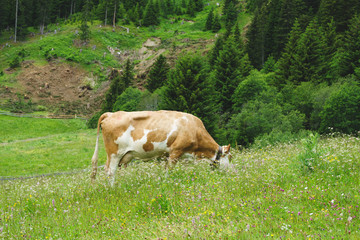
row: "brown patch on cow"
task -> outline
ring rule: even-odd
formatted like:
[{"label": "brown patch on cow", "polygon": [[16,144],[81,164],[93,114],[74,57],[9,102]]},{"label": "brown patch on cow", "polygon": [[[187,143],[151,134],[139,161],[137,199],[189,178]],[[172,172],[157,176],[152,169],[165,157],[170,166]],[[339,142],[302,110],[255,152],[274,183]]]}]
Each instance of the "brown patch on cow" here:
[{"label": "brown patch on cow", "polygon": [[178,132],[176,131],[174,132],[173,132],[171,136],[169,136],[167,143],[167,147],[170,147],[175,140],[178,134]]},{"label": "brown patch on cow", "polygon": [[167,136],[167,132],[163,130],[154,130],[156,131],[152,131],[148,133],[147,138],[147,142],[161,142],[166,140]]},{"label": "brown patch on cow", "polygon": [[141,139],[144,135],[144,129],[140,128],[135,128],[131,133],[131,135],[133,139],[133,141],[135,141]]},{"label": "brown patch on cow", "polygon": [[150,142],[148,142],[144,144],[143,147],[144,151],[147,152],[154,150],[154,145]]}]

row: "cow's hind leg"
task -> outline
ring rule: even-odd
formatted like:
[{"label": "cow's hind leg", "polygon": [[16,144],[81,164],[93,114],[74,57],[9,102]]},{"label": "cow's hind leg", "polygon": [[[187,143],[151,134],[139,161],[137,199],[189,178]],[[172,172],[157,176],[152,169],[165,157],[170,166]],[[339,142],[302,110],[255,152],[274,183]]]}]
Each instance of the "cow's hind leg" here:
[{"label": "cow's hind leg", "polygon": [[115,181],[115,174],[118,166],[120,166],[120,168],[123,164],[126,169],[127,164],[132,160],[132,155],[130,152],[123,155],[117,155],[113,154],[111,157],[109,169],[109,177],[110,185],[113,186]]},{"label": "cow's hind leg", "polygon": [[109,165],[108,173],[109,177],[109,182],[112,187],[114,184],[115,178],[115,174],[119,163],[121,159],[121,156],[117,154],[112,154],[111,157]]}]

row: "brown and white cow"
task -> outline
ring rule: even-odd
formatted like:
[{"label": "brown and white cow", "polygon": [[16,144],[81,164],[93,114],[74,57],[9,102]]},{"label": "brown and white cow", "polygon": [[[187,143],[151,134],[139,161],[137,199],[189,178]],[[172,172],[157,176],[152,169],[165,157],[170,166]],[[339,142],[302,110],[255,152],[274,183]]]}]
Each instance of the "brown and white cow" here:
[{"label": "brown and white cow", "polygon": [[191,156],[197,158],[210,160],[213,165],[225,167],[229,164],[230,150],[230,145],[226,146],[219,146],[209,134],[200,119],[190,114],[173,111],[163,111],[118,112],[112,113],[105,113],[99,118],[95,151],[92,160],[92,171],[91,178],[95,179],[97,171],[97,166],[99,142],[99,132],[101,127],[105,146],[107,154],[107,159],[105,169],[108,173],[110,177],[110,184],[113,185],[117,167],[123,165],[125,166],[133,159],[149,160],[158,157],[167,156],[167,160],[166,167],[172,168],[181,157],[186,157]]}]

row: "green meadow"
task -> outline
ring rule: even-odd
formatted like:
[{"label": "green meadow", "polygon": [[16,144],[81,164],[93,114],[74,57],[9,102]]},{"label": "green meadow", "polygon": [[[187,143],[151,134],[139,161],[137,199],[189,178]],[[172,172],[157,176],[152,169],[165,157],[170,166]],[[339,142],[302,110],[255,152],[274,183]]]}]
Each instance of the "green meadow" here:
[{"label": "green meadow", "polygon": [[[170,172],[164,171],[164,162],[154,160],[146,163],[136,161],[116,173],[115,187],[110,188],[105,174],[101,168],[95,182],[90,181],[90,161],[96,140],[96,130],[85,130],[83,120],[24,119],[1,116],[2,126],[0,150],[0,177],[34,176],[47,173],[70,172],[85,169],[73,174],[0,181],[0,239],[262,239],[266,238],[287,239],[360,239],[360,204],[359,172],[360,166],[360,139],[354,136],[342,135],[317,136],[311,134],[299,141],[260,148],[251,148],[240,150],[233,149],[232,167],[227,170],[212,170],[206,162],[188,161],[181,162]],[[106,158],[102,141],[99,166],[103,164]]]}]

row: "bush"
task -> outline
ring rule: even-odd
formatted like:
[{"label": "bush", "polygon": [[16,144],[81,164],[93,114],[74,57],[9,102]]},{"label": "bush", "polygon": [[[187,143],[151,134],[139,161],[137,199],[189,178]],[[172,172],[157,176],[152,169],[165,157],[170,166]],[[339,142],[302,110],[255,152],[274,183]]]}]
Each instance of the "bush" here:
[{"label": "bush", "polygon": [[320,162],[320,157],[323,151],[322,149],[318,147],[319,138],[320,138],[318,133],[314,134],[309,134],[311,135],[307,138],[303,139],[302,138],[303,150],[297,157],[298,163],[296,164],[299,164],[301,170],[306,173],[307,172],[313,172]]},{"label": "bush", "polygon": [[19,56],[15,56],[10,62],[9,64],[10,68],[14,68],[12,69],[19,67],[20,67],[20,61]]},{"label": "bush", "polygon": [[254,142],[255,138],[261,135],[270,133],[274,130],[281,132],[289,132],[294,133],[302,129],[305,118],[304,114],[294,110],[288,112],[284,112],[282,107],[276,102],[276,93],[270,89],[259,95],[257,99],[250,101],[244,105],[240,113],[233,115],[228,124],[227,125],[227,138],[233,143],[239,144],[247,146]]},{"label": "bush", "polygon": [[142,98],[143,94],[139,89],[131,87],[128,87],[122,94],[117,97],[116,102],[115,102],[113,107],[113,111],[134,111],[139,110],[138,106]]},{"label": "bush", "polygon": [[87,121],[86,126],[89,128],[97,128],[98,121],[100,117],[100,116],[104,113],[100,111],[96,113]]},{"label": "bush", "polygon": [[265,74],[263,74],[256,70],[255,70],[251,72],[251,73],[247,78],[238,85],[234,93],[233,98],[233,111],[236,112],[240,112],[243,105],[244,104],[250,100],[252,100],[256,98],[260,93],[269,88],[266,82]]},{"label": "bush", "polygon": [[283,131],[281,131],[277,129],[273,129],[270,133],[266,133],[255,138],[254,142],[251,146],[252,148],[256,148],[260,149],[270,145],[275,145],[283,143],[292,143],[300,140],[309,136],[311,132],[307,130],[303,130],[303,129],[297,132]]},{"label": "bush", "polygon": [[22,113],[29,113],[34,111],[35,107],[36,106],[32,103],[31,99],[27,100],[24,99],[24,96],[19,93],[17,93],[17,99],[11,99],[9,100],[3,105],[4,109],[11,111],[9,112]]},{"label": "bush", "polygon": [[321,117],[321,121],[320,132],[328,132],[330,127],[335,131],[346,133],[353,133],[360,130],[360,87],[358,83],[354,82],[346,83],[338,90],[332,93],[329,98],[326,102],[323,110],[320,115]]}]

